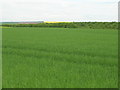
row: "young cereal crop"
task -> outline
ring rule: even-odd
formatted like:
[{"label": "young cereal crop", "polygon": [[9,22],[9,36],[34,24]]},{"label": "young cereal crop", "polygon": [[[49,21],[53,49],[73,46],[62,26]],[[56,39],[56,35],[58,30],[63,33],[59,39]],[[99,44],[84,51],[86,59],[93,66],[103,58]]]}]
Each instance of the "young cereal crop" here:
[{"label": "young cereal crop", "polygon": [[48,28],[24,27],[19,28],[15,27],[17,28],[3,28],[3,88],[117,88],[118,82],[118,58],[117,60],[118,55],[117,53],[118,47],[118,31],[116,30],[99,29],[95,29],[65,28]]}]

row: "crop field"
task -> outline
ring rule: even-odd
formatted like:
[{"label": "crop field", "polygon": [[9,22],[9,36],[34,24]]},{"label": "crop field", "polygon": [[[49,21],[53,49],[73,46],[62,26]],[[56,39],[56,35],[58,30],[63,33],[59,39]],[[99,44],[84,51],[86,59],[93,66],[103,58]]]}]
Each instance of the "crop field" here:
[{"label": "crop field", "polygon": [[27,27],[16,27],[12,28],[3,28],[2,32],[3,38],[3,88],[117,88],[118,86],[118,32],[117,30],[109,29],[94,29],[66,28],[47,28]]}]

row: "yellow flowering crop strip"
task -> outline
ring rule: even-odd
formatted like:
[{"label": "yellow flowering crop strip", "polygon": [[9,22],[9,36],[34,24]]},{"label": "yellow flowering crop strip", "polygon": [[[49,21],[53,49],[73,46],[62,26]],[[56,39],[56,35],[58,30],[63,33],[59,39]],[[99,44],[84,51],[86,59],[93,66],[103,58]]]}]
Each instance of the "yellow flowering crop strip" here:
[{"label": "yellow flowering crop strip", "polygon": [[72,23],[70,22],[56,22],[58,21],[54,22],[45,21],[44,23]]}]

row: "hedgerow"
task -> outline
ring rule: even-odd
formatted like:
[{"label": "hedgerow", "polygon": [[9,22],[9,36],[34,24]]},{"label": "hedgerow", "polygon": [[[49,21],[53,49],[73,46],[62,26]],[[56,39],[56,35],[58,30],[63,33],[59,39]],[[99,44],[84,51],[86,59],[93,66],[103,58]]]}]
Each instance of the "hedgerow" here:
[{"label": "hedgerow", "polygon": [[46,23],[32,24],[2,24],[2,26],[13,27],[55,27],[58,28],[56,27],[61,28],[84,28],[99,29],[118,29],[118,22],[73,22],[69,23]]}]

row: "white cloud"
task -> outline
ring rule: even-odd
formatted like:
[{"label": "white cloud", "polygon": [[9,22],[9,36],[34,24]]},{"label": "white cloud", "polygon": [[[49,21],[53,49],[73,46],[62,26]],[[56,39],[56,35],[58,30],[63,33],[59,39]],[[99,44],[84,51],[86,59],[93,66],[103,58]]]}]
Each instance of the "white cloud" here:
[{"label": "white cloud", "polygon": [[118,13],[117,6],[118,6],[117,4],[118,0],[2,0],[2,11],[3,21],[30,21],[37,20],[37,21],[41,20],[46,21],[117,21],[118,16],[117,18]]}]

